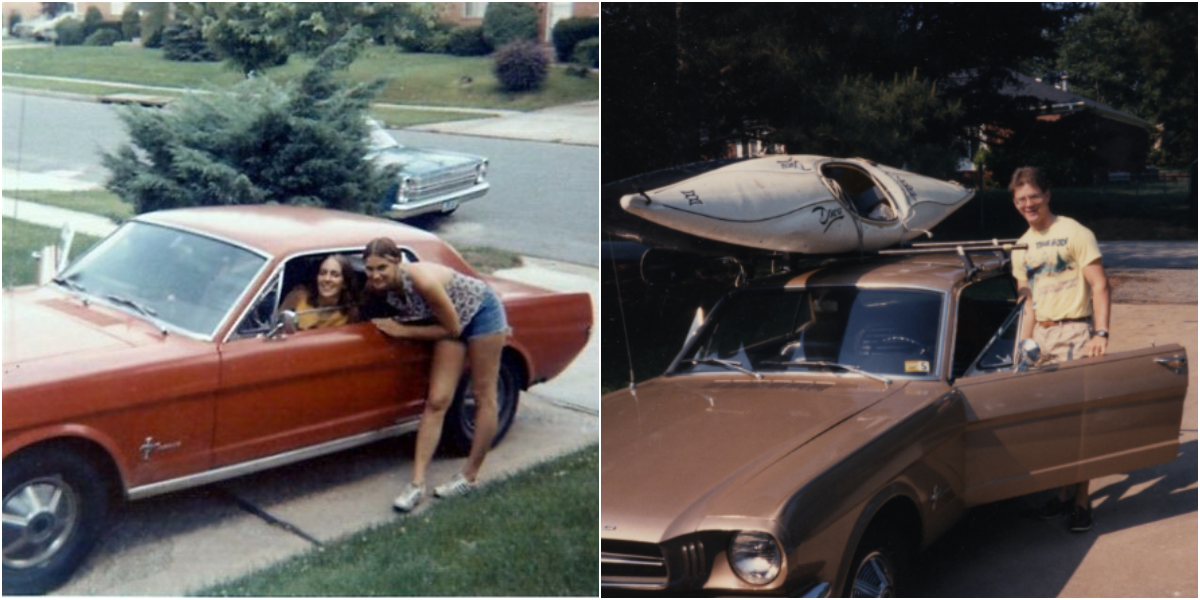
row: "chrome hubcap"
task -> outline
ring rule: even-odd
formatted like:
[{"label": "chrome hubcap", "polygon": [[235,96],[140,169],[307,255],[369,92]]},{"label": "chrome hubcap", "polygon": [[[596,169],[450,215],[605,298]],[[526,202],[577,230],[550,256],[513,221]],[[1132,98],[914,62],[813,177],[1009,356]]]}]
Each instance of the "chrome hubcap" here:
[{"label": "chrome hubcap", "polygon": [[879,551],[875,551],[864,558],[855,576],[853,591],[852,597],[866,597],[885,598],[894,596],[894,576],[887,557]]},{"label": "chrome hubcap", "polygon": [[47,561],[59,551],[75,530],[79,521],[79,499],[77,493],[58,476],[50,476],[26,482],[4,498],[3,509],[3,563],[6,568],[25,569],[37,566]]}]

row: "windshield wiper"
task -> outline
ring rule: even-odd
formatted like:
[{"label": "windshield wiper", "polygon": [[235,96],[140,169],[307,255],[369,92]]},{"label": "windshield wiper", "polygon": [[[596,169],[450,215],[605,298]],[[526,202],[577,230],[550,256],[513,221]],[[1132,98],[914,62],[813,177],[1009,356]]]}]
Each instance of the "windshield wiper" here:
[{"label": "windshield wiper", "polygon": [[105,297],[109,300],[122,305],[127,306],[136,310],[140,313],[147,316],[153,317],[157,317],[157,312],[153,309],[138,302],[124,297],[113,294],[110,294]]},{"label": "windshield wiper", "polygon": [[80,293],[86,293],[86,287],[62,277],[56,277],[51,280],[57,284],[63,286]]},{"label": "windshield wiper", "polygon": [[110,294],[105,297],[110,301],[134,309],[140,314],[147,317],[160,331],[166,337],[168,329],[163,321],[158,318],[156,310],[139,302],[114,294]]},{"label": "windshield wiper", "polygon": [[890,386],[891,382],[889,378],[862,370],[858,367],[825,361],[813,361],[800,360],[796,361],[772,361],[765,364],[776,364],[786,366],[810,366],[838,368],[873,379],[879,380]]},{"label": "windshield wiper", "polygon": [[713,358],[704,358],[702,359],[691,359],[684,361],[690,364],[702,364],[719,365],[753,376],[760,381],[763,377],[761,374],[742,367],[740,362]]}]

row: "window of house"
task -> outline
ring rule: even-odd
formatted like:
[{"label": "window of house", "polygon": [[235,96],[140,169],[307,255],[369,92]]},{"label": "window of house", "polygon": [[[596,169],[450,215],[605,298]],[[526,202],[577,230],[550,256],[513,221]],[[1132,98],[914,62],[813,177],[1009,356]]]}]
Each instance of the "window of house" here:
[{"label": "window of house", "polygon": [[463,3],[463,16],[466,18],[482,19],[484,17],[487,7],[488,2],[469,2],[467,3]]}]

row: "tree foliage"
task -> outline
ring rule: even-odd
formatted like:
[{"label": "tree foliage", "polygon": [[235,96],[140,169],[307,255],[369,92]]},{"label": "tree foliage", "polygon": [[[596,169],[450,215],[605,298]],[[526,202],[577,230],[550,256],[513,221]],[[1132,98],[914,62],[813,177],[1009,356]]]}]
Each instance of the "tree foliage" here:
[{"label": "tree foliage", "polygon": [[1103,3],[1066,29],[1060,52],[1058,67],[1069,76],[1074,92],[1164,126],[1163,151],[1158,156],[1167,163],[1182,167],[1196,160],[1197,140],[1197,4]]},{"label": "tree foliage", "polygon": [[266,203],[313,205],[352,211],[372,211],[395,176],[395,169],[379,169],[362,158],[367,153],[365,110],[384,82],[348,87],[334,77],[357,57],[364,36],[354,29],[342,41],[327,49],[298,81],[279,84],[266,77],[249,78],[227,91],[187,95],[163,110],[128,107],[119,114],[133,142],[103,156],[110,175],[106,187],[143,212],[177,207]]},{"label": "tree foliage", "polygon": [[309,54],[317,54],[336,41],[354,26],[361,26],[370,38],[379,44],[392,45],[423,44],[433,33],[437,24],[435,7],[430,3],[404,2],[370,3],[321,2],[295,3],[290,30],[290,38],[293,49]]},{"label": "tree foliage", "polygon": [[1054,57],[1054,36],[1080,8],[1074,5],[1048,4],[912,3],[872,4],[780,3],[771,4],[739,3],[672,4],[604,3],[602,23],[610,52],[627,73],[619,80],[606,82],[602,98],[607,142],[602,149],[605,181],[713,155],[700,139],[717,140],[744,129],[747,122],[761,122],[777,129],[774,141],[787,143],[791,152],[861,156],[942,176],[949,175],[954,139],[998,112],[1024,110],[1019,102],[995,93],[1010,75],[1008,70],[1033,57]]},{"label": "tree foliage", "polygon": [[482,23],[484,37],[493,48],[498,48],[509,43],[517,41],[528,41],[535,42],[537,38],[538,11],[531,3],[517,2],[493,2],[488,4]]},{"label": "tree foliage", "polygon": [[222,5],[213,14],[206,14],[203,19],[203,36],[229,63],[247,75],[265,68],[286,63],[290,51],[289,34],[294,18],[294,6],[288,3],[265,3],[244,2]]}]

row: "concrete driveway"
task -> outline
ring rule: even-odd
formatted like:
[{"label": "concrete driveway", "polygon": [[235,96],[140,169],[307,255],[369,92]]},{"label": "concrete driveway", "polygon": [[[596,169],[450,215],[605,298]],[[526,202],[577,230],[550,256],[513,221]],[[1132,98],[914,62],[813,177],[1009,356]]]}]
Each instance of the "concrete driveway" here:
[{"label": "concrete driveway", "polygon": [[[391,500],[410,478],[415,437],[411,435],[243,478],[129,504],[78,574],[54,594],[71,596],[184,595],[206,585],[236,577],[376,524],[407,518],[436,518],[437,501],[424,503],[413,516],[398,516],[391,510]],[[504,441],[490,454],[481,476],[485,483],[599,440],[598,395],[598,335],[594,334],[587,348],[560,377],[521,395],[516,420]],[[600,293],[596,269],[529,259],[523,268],[498,272],[497,275],[561,291],[588,291],[597,307]],[[428,474],[432,483],[446,480],[460,469],[463,459],[436,458]]]}]

